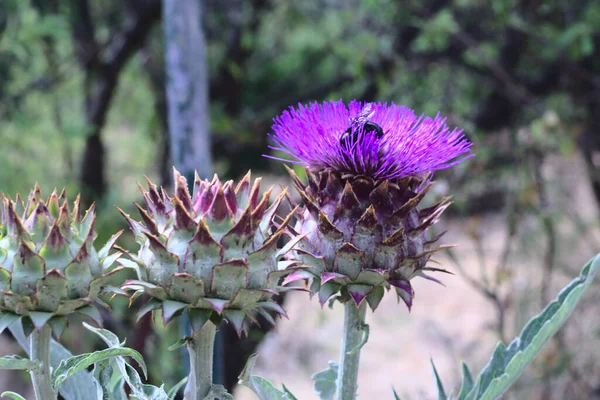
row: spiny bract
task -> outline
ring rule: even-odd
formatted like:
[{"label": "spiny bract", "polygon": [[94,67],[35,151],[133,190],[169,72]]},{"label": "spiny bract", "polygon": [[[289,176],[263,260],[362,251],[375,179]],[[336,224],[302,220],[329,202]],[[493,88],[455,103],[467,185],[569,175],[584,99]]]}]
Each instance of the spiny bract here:
[{"label": "spiny bract", "polygon": [[274,119],[272,138],[275,144],[272,148],[286,154],[292,159],[273,158],[305,166],[309,184],[304,183],[290,170],[304,205],[293,233],[306,236],[298,245],[298,258],[311,269],[298,271],[288,277],[287,281],[312,278],[312,291],[318,291],[321,305],[337,292],[342,303],[352,299],[358,305],[366,300],[374,310],[383,296],[385,288],[394,288],[410,309],[414,295],[410,281],[415,275],[434,280],[425,271],[442,271],[427,266],[431,254],[440,248],[432,248],[437,238],[430,239],[426,231],[449,205],[449,199],[445,198],[432,207],[421,209],[417,208],[430,187],[433,172],[456,165],[473,156],[470,152],[471,144],[458,128],[450,129],[439,114],[434,118],[419,116],[407,107],[394,104],[339,101],[307,104],[293,107]]},{"label": "spiny bract", "polygon": [[428,239],[426,229],[435,223],[450,203],[448,196],[432,206],[418,210],[417,206],[432,185],[427,175],[378,181],[364,176],[345,176],[339,173],[328,171],[314,173],[307,170],[308,185],[303,184],[293,171],[289,170],[305,206],[294,229],[295,233],[307,235],[296,247],[297,258],[312,268],[296,271],[286,278],[286,283],[296,280],[312,278],[311,290],[319,295],[321,304],[340,291],[342,301],[353,300],[358,306],[365,298],[372,309],[376,309],[384,294],[384,288],[395,287],[397,293],[410,309],[414,295],[410,281],[415,275],[438,282],[425,271],[446,271],[426,266],[432,253],[444,247],[432,247],[439,237]]},{"label": "spiny bract", "polygon": [[79,195],[70,213],[64,190],[59,196],[55,190],[45,202],[37,185],[30,193],[26,205],[17,194],[16,203],[2,194],[0,229],[0,332],[17,319],[21,318],[26,332],[40,328],[47,323],[51,326],[54,336],[59,338],[66,325],[68,315],[77,312],[92,318],[100,324],[101,319],[98,311],[92,303],[96,301],[104,304],[97,296],[102,292],[122,293],[120,289],[106,286],[106,278],[120,268],[109,269],[123,253],[119,252],[110,253],[121,232],[116,233],[99,252],[94,247],[95,234],[94,225],[96,218],[93,205],[81,218]]},{"label": "spiny bract", "polygon": [[258,312],[273,324],[275,322],[268,310],[284,316],[286,312],[274,301],[273,296],[286,289],[280,286],[280,279],[294,270],[295,262],[282,260],[283,255],[295,244],[298,238],[291,241],[282,249],[277,246],[294,211],[275,227],[274,216],[285,194],[280,194],[269,208],[268,203],[272,188],[259,198],[260,177],[250,186],[250,173],[234,188],[232,180],[222,184],[216,175],[212,181],[202,180],[196,175],[192,197],[189,192],[186,179],[174,170],[175,193],[173,198],[148,180],[149,190],[141,189],[147,210],[136,204],[143,223],[137,222],[124,213],[141,247],[134,263],[123,261],[123,265],[137,269],[138,280],[125,282],[124,288],[135,291],[133,298],[144,292],[153,297],[140,311],[138,318],[152,310],[161,308],[164,324],[187,308],[193,330],[197,332],[208,319],[217,323],[223,318],[231,322],[238,333],[246,332]]}]

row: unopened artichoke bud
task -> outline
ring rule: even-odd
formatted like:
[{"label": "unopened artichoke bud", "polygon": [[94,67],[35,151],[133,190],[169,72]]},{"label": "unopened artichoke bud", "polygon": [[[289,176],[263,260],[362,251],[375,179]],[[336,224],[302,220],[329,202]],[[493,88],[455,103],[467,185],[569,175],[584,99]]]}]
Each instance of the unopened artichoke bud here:
[{"label": "unopened artichoke bud", "polygon": [[96,217],[93,204],[85,214],[81,216],[79,195],[70,212],[64,189],[59,196],[55,190],[45,202],[37,184],[25,204],[17,194],[16,202],[2,194],[0,222],[0,332],[21,317],[26,334],[49,323],[55,337],[59,338],[67,324],[67,315],[79,313],[93,319],[100,324],[101,320],[99,312],[93,303],[106,304],[98,297],[102,293],[125,294],[121,289],[107,286],[107,277],[120,269],[111,267],[123,253],[111,251],[121,232],[116,233],[98,252],[93,245],[96,237],[94,226]]},{"label": "unopened artichoke bud", "polygon": [[451,201],[445,197],[432,207],[420,208],[419,204],[432,185],[431,179],[433,171],[453,166],[468,158],[471,145],[458,129],[449,130],[443,118],[417,117],[411,109],[393,104],[351,102],[347,107],[342,101],[311,104],[287,111],[274,120],[272,140],[277,144],[272,148],[291,156],[293,160],[277,159],[306,166],[307,184],[288,169],[304,204],[293,233],[306,236],[296,247],[297,258],[312,269],[298,270],[286,278],[286,282],[304,279],[312,280],[311,290],[318,293],[322,305],[335,294],[341,302],[354,301],[358,307],[365,299],[372,309],[376,309],[386,290],[393,288],[410,310],[415,295],[410,280],[419,277],[438,281],[427,272],[444,270],[429,266],[431,254],[444,247],[435,245],[440,236],[431,238],[427,229],[437,221]]},{"label": "unopened artichoke bud", "polygon": [[212,181],[195,178],[193,196],[189,194],[187,180],[174,169],[175,193],[172,197],[148,180],[148,190],[141,188],[146,208],[136,205],[141,216],[141,224],[124,213],[141,247],[130,266],[137,270],[138,279],[126,282],[123,288],[135,291],[134,297],[145,292],[152,297],[148,304],[141,308],[138,318],[152,310],[161,309],[164,324],[187,309],[192,328],[197,333],[208,319],[217,324],[224,318],[232,324],[239,335],[246,332],[258,313],[274,324],[271,312],[285,316],[285,311],[274,301],[274,296],[285,290],[280,284],[281,278],[294,271],[294,261],[283,260],[283,256],[300,238],[294,238],[282,249],[279,245],[294,211],[277,224],[274,218],[285,193],[280,194],[270,206],[268,204],[272,188],[259,197],[261,178],[256,179],[251,187],[250,172],[235,187],[232,181],[221,183],[216,175]]}]

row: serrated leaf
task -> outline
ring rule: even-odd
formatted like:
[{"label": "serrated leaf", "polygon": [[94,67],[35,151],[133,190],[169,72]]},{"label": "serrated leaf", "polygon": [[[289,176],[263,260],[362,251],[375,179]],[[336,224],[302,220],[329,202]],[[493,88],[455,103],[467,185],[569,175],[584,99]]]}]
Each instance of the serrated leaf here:
[{"label": "serrated leaf", "polygon": [[113,348],[121,347],[124,345],[115,334],[108,330],[100,328],[96,328],[84,322],[81,324],[88,330],[92,332],[98,336],[106,343],[108,347]]},{"label": "serrated leaf", "polygon": [[[82,371],[72,376],[62,383],[58,389],[61,396],[66,399],[89,400],[97,400],[96,394],[96,387],[93,376],[86,371]],[[62,360],[67,359],[73,355],[59,343],[51,338],[50,359],[51,367],[56,368]],[[9,326],[8,328],[23,350],[28,354],[30,350],[29,342],[24,333],[21,323],[18,321]]]},{"label": "serrated leaf", "polygon": [[336,388],[339,367],[338,363],[333,361],[329,361],[329,367],[326,369],[316,373],[311,377],[314,381],[313,391],[318,395],[321,400],[333,400],[336,392]]},{"label": "serrated leaf", "polygon": [[262,377],[258,376],[252,376],[249,382],[245,385],[251,389],[258,397],[261,400],[289,400],[291,399],[288,394],[285,393],[276,388],[274,384]]},{"label": "serrated leaf", "polygon": [[252,354],[249,358],[243,370],[237,379],[239,379],[238,384],[242,384],[252,390],[257,395],[260,400],[290,400],[294,399],[293,395],[281,391],[274,386],[271,382],[264,378],[251,375],[256,364],[258,354]]},{"label": "serrated leaf", "polygon": [[115,379],[116,374],[111,360],[105,360],[95,364],[92,374],[96,380],[97,386],[97,391],[96,395],[98,399],[107,400],[114,399],[126,398],[126,394],[124,386],[124,379]]},{"label": "serrated leaf", "polygon": [[10,391],[7,391],[0,394],[0,397],[9,397],[15,400],[26,400],[24,397],[14,392]]},{"label": "serrated leaf", "polygon": [[122,348],[112,348],[101,350],[91,353],[74,356],[66,360],[63,360],[52,374],[52,379],[55,388],[57,388],[64,380],[80,371],[86,370],[91,365],[102,361],[117,357],[130,357],[136,360],[141,367],[145,370],[145,364],[141,355],[133,349],[120,347]]},{"label": "serrated leaf", "polygon": [[462,382],[460,391],[458,395],[458,400],[464,399],[467,394],[473,389],[474,381],[472,375],[468,367],[465,362],[461,362],[462,370]]},{"label": "serrated leaf", "polygon": [[169,400],[167,393],[165,391],[163,386],[159,387],[147,384],[141,384],[138,391],[136,393],[132,393],[129,398],[133,400]]},{"label": "serrated leaf", "polygon": [[[167,394],[162,387],[159,388],[151,385],[143,384],[141,379],[136,369],[126,362],[125,356],[130,356],[132,355],[116,356],[108,360],[110,369],[113,371],[113,377],[117,377],[117,383],[111,383],[112,393],[116,390],[120,392],[120,388],[126,383],[131,390],[131,399],[139,399],[168,400]],[[83,323],[84,327],[96,334],[111,348],[118,349],[122,349],[125,342],[121,342],[115,334],[107,330],[90,326],[89,324]],[[147,375],[146,366],[140,356],[139,358],[133,357],[140,366],[145,376]],[[124,398],[127,396],[109,396],[109,399],[116,398]]]},{"label": "serrated leaf", "polygon": [[463,399],[489,400],[499,398],[516,380],[527,366],[536,356],[548,340],[552,337],[568,318],[585,291],[590,285],[600,266],[600,254],[593,258],[582,269],[580,276],[571,281],[543,311],[529,321],[523,329],[520,336],[513,340],[507,348],[503,343],[498,344],[490,361],[483,369],[476,381],[474,387]]},{"label": "serrated leaf", "polygon": [[36,370],[40,368],[39,362],[35,361],[15,355],[9,355],[0,358],[0,369],[17,370]]},{"label": "serrated leaf", "polygon": [[446,394],[445,395],[445,390],[442,383],[440,378],[433,361],[434,360],[430,359],[430,363],[434,374],[434,378],[436,382],[437,389],[438,395],[438,400],[447,400],[448,398]]}]

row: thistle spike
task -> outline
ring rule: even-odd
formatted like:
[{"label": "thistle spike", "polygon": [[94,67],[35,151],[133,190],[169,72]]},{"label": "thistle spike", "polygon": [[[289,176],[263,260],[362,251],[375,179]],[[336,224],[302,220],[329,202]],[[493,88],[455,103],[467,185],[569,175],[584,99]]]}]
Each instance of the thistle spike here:
[{"label": "thistle spike", "polygon": [[[49,323],[56,337],[60,335],[66,326],[67,316],[80,310],[93,302],[100,302],[98,295],[110,272],[103,270],[99,254],[92,246],[95,238],[94,225],[96,216],[93,205],[82,220],[80,216],[80,197],[78,196],[70,213],[65,190],[59,193],[55,188],[45,201],[37,184],[28,196],[27,205],[23,204],[21,197],[17,196],[20,212],[25,222],[17,214],[14,203],[3,195],[0,217],[0,225],[6,225],[8,233],[0,243],[0,255],[9,254],[6,249],[14,249],[11,256],[0,256],[0,290],[4,291],[0,296],[0,315],[27,315],[21,320],[26,331],[36,330]],[[111,253],[111,245],[103,251],[103,258],[108,264],[122,253]]]},{"label": "thistle spike", "polygon": [[[258,304],[274,302],[273,296],[285,289],[279,285],[281,279],[299,267],[296,261],[283,259],[296,243],[292,239],[289,248],[278,249],[279,240],[289,233],[290,215],[286,215],[278,226],[274,220],[274,215],[286,194],[282,193],[269,208],[270,188],[259,200],[260,177],[250,187],[250,172],[235,186],[231,180],[221,183],[217,175],[210,182],[195,175],[193,195],[188,206],[184,200],[189,194],[183,187],[183,181],[178,171],[173,171],[177,183],[172,201],[164,188],[161,189],[161,200],[168,208],[165,214],[170,217],[161,219],[153,212],[143,212],[140,206],[136,205],[148,230],[121,211],[136,234],[140,247],[138,254],[130,257],[137,262],[138,280],[126,284],[122,288],[134,291],[133,297],[146,293],[154,298],[164,308],[166,302],[177,302],[179,308],[168,315],[172,318],[187,308],[195,330],[209,319],[215,324],[224,319],[232,323],[239,335],[247,331],[250,323],[256,320],[255,313],[266,312]],[[152,198],[153,186],[149,184],[147,205],[150,210],[157,201]],[[281,314],[281,310],[273,305],[272,309]],[[171,303],[167,310],[174,311]],[[126,264],[135,264],[130,260]]]},{"label": "thistle spike", "polygon": [[[138,211],[141,217],[143,223],[150,233],[154,235],[158,235],[158,229],[156,224],[154,220],[148,215],[147,211],[142,208],[138,203],[134,202],[134,205]],[[123,215],[125,215],[123,211],[120,208],[119,210]],[[128,223],[130,219],[127,215]]]}]

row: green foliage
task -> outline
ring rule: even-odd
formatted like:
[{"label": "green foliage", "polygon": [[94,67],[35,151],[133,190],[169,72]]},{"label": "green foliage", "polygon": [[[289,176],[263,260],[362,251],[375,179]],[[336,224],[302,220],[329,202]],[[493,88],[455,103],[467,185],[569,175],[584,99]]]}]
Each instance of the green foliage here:
[{"label": "green foliage", "polygon": [[[543,151],[549,147],[567,157],[574,154],[576,136],[593,125],[597,115],[587,104],[593,103],[585,92],[590,79],[598,80],[597,36],[600,25],[600,3],[578,0],[570,2],[547,0],[534,7],[524,7],[524,1],[500,0],[487,7],[474,0],[457,0],[431,12],[433,2],[410,1],[401,3],[364,0],[353,2],[264,2],[267,6],[257,11],[248,3],[234,13],[226,7],[209,7],[206,22],[211,80],[211,128],[218,151],[215,155],[216,171],[234,175],[242,169],[282,171],[279,164],[262,159],[271,118],[288,105],[307,100],[365,98],[408,104],[418,112],[433,114],[440,110],[449,115],[449,124],[462,127],[477,144],[478,177],[470,175],[456,195],[457,203],[479,187],[514,176],[514,163],[497,170],[485,167],[499,155],[498,142],[480,129],[475,117],[497,87],[513,96],[514,87],[524,87],[529,98],[516,100],[519,108],[510,118],[501,117],[501,127],[526,128]],[[76,59],[77,38],[73,35],[71,2],[61,2],[57,10],[39,6],[47,2],[27,0],[6,0],[0,3],[0,132],[0,159],[0,191],[8,193],[25,192],[37,180],[45,192],[65,185],[71,197],[80,190],[84,143],[91,131],[85,116],[86,92],[95,91],[85,77],[87,71]],[[157,176],[161,168],[157,161],[163,149],[162,124],[156,106],[160,106],[161,92],[154,89],[147,72],[157,70],[161,76],[162,31],[156,25],[144,49],[123,69],[102,137],[111,192],[98,207],[97,229],[102,243],[123,225],[112,204],[126,205],[139,198],[134,182],[144,175]],[[180,337],[177,326],[165,326],[153,322],[154,345],[148,351],[150,376],[160,377],[170,385],[185,373],[176,353],[165,350]],[[110,386],[123,367],[113,360],[98,362],[94,375],[83,370],[60,385],[64,398],[84,398],[95,391],[94,376],[107,375]],[[125,16],[121,1],[90,2],[97,39],[102,46],[108,46]],[[125,301],[113,301],[113,319],[124,321],[122,335],[135,324]],[[63,346],[53,341],[53,366],[71,355]],[[521,49],[505,48],[510,33],[524,33]],[[561,122],[550,130],[544,124],[549,112]],[[0,316],[0,332],[16,318]],[[471,165],[457,168],[453,174],[465,177]],[[543,78],[555,68],[562,74],[549,80]],[[239,51],[234,47],[237,33],[242,38]],[[121,245],[127,248],[133,241],[129,235]],[[510,147],[510,157],[522,150]],[[463,390],[470,382],[465,376]],[[519,56],[508,61],[505,55]],[[528,173],[519,165],[519,174]],[[502,111],[502,103],[492,109]],[[174,366],[165,371],[163,365]]]},{"label": "green foliage", "polygon": [[436,368],[433,362],[433,360],[430,360],[431,365],[434,375],[434,377],[436,384],[438,396],[438,400],[445,400],[449,397],[446,394],[446,393]]},{"label": "green foliage", "polygon": [[[542,312],[530,320],[522,330],[520,335],[511,342],[507,348],[502,342],[498,343],[491,359],[474,382],[468,367],[463,362],[462,367],[463,374],[462,387],[456,400],[491,400],[499,398],[518,378],[545,345],[565,322],[572,312],[586,290],[590,286],[595,275],[600,267],[600,255],[599,254],[584,266],[579,277],[570,282]],[[446,399],[451,397],[446,396],[440,379],[435,368],[432,363],[439,399]]]},{"label": "green foliage", "polygon": [[470,371],[466,363],[462,362],[461,364],[462,368],[462,379],[461,388],[457,398],[461,399],[465,398],[472,389],[474,385],[474,380]]},{"label": "green foliage", "polygon": [[103,361],[119,357],[133,357],[145,370],[145,365],[141,356],[138,352],[132,349],[124,348],[111,348],[107,349],[85,354],[74,356],[66,360],[62,361],[52,375],[55,387],[58,387],[64,380],[78,372],[83,371],[93,364],[97,364]]},{"label": "green foliage", "polygon": [[314,384],[313,391],[318,395],[321,400],[333,400],[336,392],[337,386],[336,388],[337,383],[339,364],[333,361],[329,361],[329,366],[328,368],[313,375],[312,378],[314,380]]},{"label": "green foliage", "polygon": [[0,394],[0,397],[9,397],[15,400],[26,400],[24,397],[14,392],[7,391]]},{"label": "green foliage", "polygon": [[36,361],[31,360],[14,355],[5,356],[0,358],[0,369],[19,370],[35,370],[39,369],[40,364]]},{"label": "green foliage", "polygon": [[[67,400],[81,399],[82,400],[97,400],[93,395],[96,391],[96,387],[92,375],[86,371],[80,371],[63,382],[58,389],[59,393]],[[50,361],[52,368],[56,368],[64,360],[73,355],[63,346],[51,338]],[[22,327],[21,323],[13,323],[8,328],[21,347],[25,352],[29,353],[29,344]]]},{"label": "green foliage", "polygon": [[261,377],[252,375],[258,355],[253,353],[249,358],[242,372],[239,377],[239,383],[249,388],[257,395],[260,400],[297,400],[285,386],[283,391],[279,390],[270,382],[266,379]]}]

